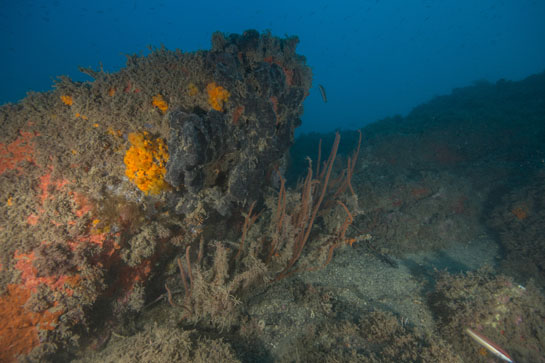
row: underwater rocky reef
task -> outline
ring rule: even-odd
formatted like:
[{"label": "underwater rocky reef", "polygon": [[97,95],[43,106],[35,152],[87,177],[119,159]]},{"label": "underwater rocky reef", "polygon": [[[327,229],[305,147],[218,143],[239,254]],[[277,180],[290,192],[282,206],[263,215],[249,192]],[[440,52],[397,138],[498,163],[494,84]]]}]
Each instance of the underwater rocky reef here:
[{"label": "underwater rocky reef", "polygon": [[280,38],[251,30],[238,34],[214,33],[210,50],[186,53],[158,48],[143,56],[127,55],[127,65],[116,74],[82,68],[93,80],[79,83],[61,76],[51,92],[31,93],[19,103],[0,106],[0,234],[0,361],[274,362],[354,361],[369,362],[487,362],[492,356],[464,332],[473,329],[508,351],[516,362],[545,362],[543,239],[543,195],[545,120],[545,73],[518,82],[478,83],[416,107],[409,115],[390,117],[355,131],[294,136],[312,81],[311,69],[296,51],[297,37]]},{"label": "underwater rocky reef", "polygon": [[[141,311],[148,299],[164,289],[165,270],[176,256],[186,251],[187,261],[206,265],[213,254],[226,256],[215,258],[226,264],[228,249],[217,242],[245,218],[240,213],[255,203],[262,209],[264,189],[281,181],[276,173],[285,166],[284,156],[292,143],[294,129],[299,125],[303,102],[311,85],[311,73],[303,57],[295,53],[297,37],[282,39],[250,30],[241,35],[214,33],[211,50],[191,53],[154,49],[146,56],[127,56],[127,66],[117,73],[81,69],[94,79],[88,82],[75,82],[62,76],[51,92],[31,93],[18,104],[8,104],[1,107],[2,149],[0,173],[3,204],[1,236],[3,253],[1,262],[2,318],[16,316],[2,331],[2,360],[12,360],[22,354],[34,359],[90,343],[86,339],[121,322],[125,315]],[[199,269],[186,266],[192,284],[185,294],[204,302],[224,287],[220,276],[214,277],[219,286],[212,286]],[[233,303],[234,286],[213,307],[207,308],[195,303],[195,307],[220,311],[222,303]],[[205,279],[211,291],[198,291],[200,278]]]}]

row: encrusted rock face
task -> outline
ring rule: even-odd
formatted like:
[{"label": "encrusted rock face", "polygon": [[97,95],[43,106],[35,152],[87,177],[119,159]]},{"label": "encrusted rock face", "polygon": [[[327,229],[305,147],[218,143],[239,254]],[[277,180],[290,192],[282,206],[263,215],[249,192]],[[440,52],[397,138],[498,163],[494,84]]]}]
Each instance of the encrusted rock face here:
[{"label": "encrusted rock face", "polygon": [[[50,92],[31,93],[17,104],[0,106],[0,204],[0,221],[9,228],[0,228],[3,252],[0,256],[0,303],[6,316],[19,316],[8,328],[10,341],[4,344],[10,350],[0,350],[0,361],[10,361],[21,355],[37,361],[66,361],[66,357],[53,359],[54,350],[65,351],[77,340],[81,331],[93,331],[105,321],[122,321],[124,316],[142,308],[146,299],[153,299],[164,292],[161,284],[149,284],[150,280],[163,281],[170,272],[166,268],[181,251],[198,251],[198,243],[205,260],[217,246],[213,239],[241,232],[233,228],[245,217],[240,213],[254,201],[262,201],[272,171],[280,166],[293,140],[293,132],[300,122],[303,101],[311,86],[311,72],[302,57],[295,54],[296,38],[282,39],[248,30],[241,35],[214,34],[212,50],[184,53],[178,50],[154,49],[146,56],[128,55],[126,66],[115,73],[83,69],[94,80],[79,83],[62,76]],[[95,309],[101,309],[100,322],[93,319]],[[35,327],[26,321],[40,322]],[[109,336],[107,325],[103,337]]]},{"label": "encrusted rock face", "polygon": [[304,58],[295,54],[296,38],[279,39],[267,34],[260,35],[254,31],[248,31],[241,35],[232,35],[226,38],[220,33],[214,34],[212,51],[203,54],[203,73],[213,73],[214,81],[230,94],[224,110],[220,111],[213,108],[206,110],[200,107],[181,107],[170,112],[168,146],[170,155],[165,180],[183,192],[176,197],[177,213],[191,213],[199,201],[210,206],[222,215],[228,215],[234,205],[260,199],[261,193],[272,170],[280,165],[293,139],[293,131],[299,124],[303,101],[308,92],[311,82],[311,72],[304,62]]},{"label": "encrusted rock face", "polygon": [[184,186],[191,193],[196,193],[203,189],[204,183],[203,168],[205,164],[218,159],[219,155],[226,150],[226,144],[222,142],[225,136],[226,126],[224,118],[218,111],[211,112],[202,117],[194,113],[189,113],[182,111],[175,111],[170,114],[170,132],[168,140],[168,146],[170,153],[170,158],[167,164],[167,173],[164,179],[175,187]]}]

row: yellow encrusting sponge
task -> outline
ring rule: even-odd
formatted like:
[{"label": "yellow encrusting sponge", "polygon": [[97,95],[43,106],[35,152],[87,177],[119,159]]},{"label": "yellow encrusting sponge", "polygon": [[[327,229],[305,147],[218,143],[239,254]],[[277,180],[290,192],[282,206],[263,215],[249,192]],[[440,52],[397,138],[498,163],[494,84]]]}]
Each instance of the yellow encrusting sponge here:
[{"label": "yellow encrusting sponge", "polygon": [[166,164],[169,158],[168,149],[163,139],[159,138],[154,139],[145,131],[141,133],[130,133],[128,137],[131,146],[127,151],[124,158],[124,162],[126,166],[125,175],[141,190],[147,194],[157,194],[169,187],[168,183],[164,179],[166,172]]}]

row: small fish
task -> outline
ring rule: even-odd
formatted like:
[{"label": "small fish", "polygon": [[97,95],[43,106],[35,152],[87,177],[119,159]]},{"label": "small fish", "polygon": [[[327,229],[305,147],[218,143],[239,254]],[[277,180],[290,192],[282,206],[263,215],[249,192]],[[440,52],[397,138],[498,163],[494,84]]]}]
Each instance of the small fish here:
[{"label": "small fish", "polygon": [[325,89],[323,85],[319,84],[318,86],[320,90],[322,98],[325,104],[326,102],[327,104],[327,97]]},{"label": "small fish", "polygon": [[506,352],[487,338],[481,334],[474,331],[468,328],[467,327],[466,331],[468,335],[469,335],[477,342],[493,354],[503,360],[510,363],[514,363],[514,362],[507,352]]}]

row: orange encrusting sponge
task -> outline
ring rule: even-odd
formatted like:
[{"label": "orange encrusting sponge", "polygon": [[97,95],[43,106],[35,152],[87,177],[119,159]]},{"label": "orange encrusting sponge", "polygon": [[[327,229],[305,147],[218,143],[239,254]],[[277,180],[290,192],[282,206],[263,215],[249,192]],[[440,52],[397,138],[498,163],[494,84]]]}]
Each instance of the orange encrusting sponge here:
[{"label": "orange encrusting sponge", "polygon": [[162,113],[164,113],[168,110],[168,106],[167,102],[163,99],[162,95],[158,94],[158,95],[152,97],[152,102],[153,106],[157,107]]},{"label": "orange encrusting sponge", "polygon": [[73,102],[73,100],[72,96],[68,95],[61,95],[60,98],[61,100],[65,105],[72,106]]},{"label": "orange encrusting sponge", "polygon": [[124,158],[124,162],[126,166],[125,175],[141,190],[145,193],[157,194],[169,187],[164,178],[166,171],[166,164],[169,158],[167,146],[161,138],[152,139],[149,135],[149,133],[145,131],[141,133],[130,133],[128,137],[131,146],[127,151]]},{"label": "orange encrusting sponge", "polygon": [[209,98],[208,100],[210,105],[214,110],[219,111],[223,111],[223,105],[229,98],[230,94],[227,90],[220,86],[217,86],[215,82],[207,84],[207,90]]}]

